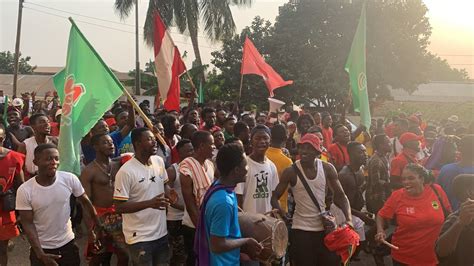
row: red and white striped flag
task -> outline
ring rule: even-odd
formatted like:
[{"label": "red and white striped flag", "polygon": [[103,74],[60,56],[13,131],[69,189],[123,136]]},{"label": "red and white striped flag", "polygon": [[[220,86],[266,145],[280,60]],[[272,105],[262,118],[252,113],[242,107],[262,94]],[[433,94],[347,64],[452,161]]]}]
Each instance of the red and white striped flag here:
[{"label": "red and white striped flag", "polygon": [[[179,111],[180,101],[180,82],[179,78],[186,70],[186,66],[182,60],[178,49],[175,45],[162,20],[159,14],[155,11],[154,18],[154,44],[155,64],[156,74],[158,81],[159,94],[164,101],[164,108],[169,111],[174,110]],[[159,106],[159,102],[156,102],[156,106]],[[156,97],[157,101],[159,101],[159,97]]]}]

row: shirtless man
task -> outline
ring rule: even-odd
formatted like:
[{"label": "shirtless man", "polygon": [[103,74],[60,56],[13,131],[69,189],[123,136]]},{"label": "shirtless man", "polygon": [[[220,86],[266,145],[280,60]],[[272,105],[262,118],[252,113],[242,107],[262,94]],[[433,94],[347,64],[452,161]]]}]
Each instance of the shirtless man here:
[{"label": "shirtless man", "polygon": [[128,257],[122,231],[122,219],[120,215],[115,213],[115,207],[113,204],[113,199],[115,175],[111,175],[111,170],[110,157],[114,155],[115,149],[112,138],[108,135],[104,134],[96,134],[91,139],[91,143],[96,153],[96,159],[84,169],[80,177],[81,182],[87,195],[90,199],[96,210],[99,218],[104,227],[104,231],[100,239],[105,247],[104,251],[93,250],[93,243],[89,243],[87,249],[87,256],[91,255],[90,265],[100,265],[110,263],[112,253],[116,253],[118,265],[128,265]]},{"label": "shirtless man", "polygon": [[34,133],[31,127],[27,126],[23,126],[21,122],[21,115],[19,110],[13,108],[7,112],[7,121],[9,125],[6,131],[13,135],[7,136],[7,140],[11,143],[9,143],[11,149],[16,150],[18,149],[18,143],[22,142],[26,139],[33,136]]}]

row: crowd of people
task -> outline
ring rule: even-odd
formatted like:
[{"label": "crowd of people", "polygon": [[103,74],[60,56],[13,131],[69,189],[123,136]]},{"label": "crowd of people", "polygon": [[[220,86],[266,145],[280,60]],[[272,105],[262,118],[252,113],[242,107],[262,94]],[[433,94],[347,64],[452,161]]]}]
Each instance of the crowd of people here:
[{"label": "crowd of people", "polygon": [[[80,265],[81,258],[91,265],[109,265],[114,254],[118,265],[259,265],[259,254],[270,246],[250,236],[243,236],[239,224],[239,215],[246,213],[269,215],[282,219],[288,227],[289,243],[286,254],[272,265],[341,265],[341,257],[327,245],[327,219],[333,217],[338,226],[348,228],[356,233],[360,242],[351,259],[358,260],[360,252],[371,254],[376,264],[382,266],[390,255],[393,265],[474,265],[474,258],[470,251],[474,245],[474,126],[463,123],[454,115],[443,121],[424,121],[420,113],[409,115],[402,113],[386,119],[373,119],[370,127],[356,126],[344,116],[326,112],[292,111],[291,106],[281,113],[241,111],[238,104],[215,102],[184,107],[179,111],[155,110],[146,99],[139,106],[148,118],[138,116],[130,103],[118,100],[81,141],[81,176],[58,170],[61,160],[57,146],[62,114],[57,94],[47,94],[44,99],[35,99],[36,95],[25,94],[1,108],[6,123],[0,127],[0,264],[7,265],[9,248],[14,237],[24,234],[30,240],[30,265]],[[80,254],[74,238],[82,228],[87,228],[89,238],[84,255]],[[150,119],[155,127],[145,128],[144,119]]]}]

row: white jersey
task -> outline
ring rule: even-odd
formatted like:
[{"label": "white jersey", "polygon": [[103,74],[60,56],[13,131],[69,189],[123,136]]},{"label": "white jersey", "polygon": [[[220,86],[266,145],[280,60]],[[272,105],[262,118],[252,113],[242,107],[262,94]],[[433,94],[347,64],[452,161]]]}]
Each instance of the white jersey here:
[{"label": "white jersey", "polygon": [[[116,175],[114,194],[114,199],[119,201],[140,202],[149,200],[165,192],[164,186],[168,179],[163,160],[158,156],[150,156],[151,165],[144,165],[134,157],[124,164],[120,169]],[[166,219],[166,211],[157,209],[148,208],[134,213],[126,213],[122,214],[123,220],[123,231],[126,243],[131,244],[156,240],[161,238],[167,234]]]}]

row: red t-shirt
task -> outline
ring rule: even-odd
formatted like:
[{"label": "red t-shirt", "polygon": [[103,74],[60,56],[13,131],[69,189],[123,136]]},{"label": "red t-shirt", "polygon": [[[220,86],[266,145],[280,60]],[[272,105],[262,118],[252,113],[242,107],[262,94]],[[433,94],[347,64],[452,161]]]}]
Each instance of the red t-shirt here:
[{"label": "red t-shirt", "polygon": [[[435,265],[438,263],[435,252],[435,243],[441,230],[444,220],[444,216],[442,208],[438,198],[429,185],[425,185],[423,193],[417,197],[409,196],[405,189],[401,189],[394,191],[385,203],[383,207],[377,214],[386,219],[391,219],[395,218],[398,223],[392,238],[392,244],[400,248],[398,250],[392,249],[391,255],[396,260],[404,264],[422,266]],[[449,202],[445,193],[439,185],[435,184],[434,185],[446,209],[451,210]]]},{"label": "red t-shirt", "polygon": [[60,124],[56,122],[50,122],[51,130],[50,135],[53,136],[57,136],[55,137],[59,136]]},{"label": "red t-shirt", "polygon": [[324,139],[323,141],[323,145],[327,150],[332,143],[333,141],[333,129],[330,127],[327,129],[323,127],[322,130],[322,134]]},{"label": "red t-shirt", "polygon": [[393,176],[399,176],[399,178],[402,174],[403,170],[407,164],[412,163],[419,163],[419,162],[415,157],[415,155],[411,155],[410,151],[402,150],[402,152],[392,159],[390,166],[390,175]]},{"label": "red t-shirt", "polygon": [[332,143],[327,150],[329,154],[330,160],[333,163],[337,170],[341,170],[343,166],[347,165],[350,163],[349,156],[347,150],[347,146],[342,145],[338,143]]},{"label": "red t-shirt", "polygon": [[[17,174],[22,170],[25,159],[25,155],[14,151],[9,151],[5,157],[0,160],[0,191],[5,192],[9,190],[13,186],[14,182],[14,178],[16,174]],[[12,223],[16,222],[15,215],[15,211],[7,212],[3,212],[2,208],[4,207],[0,203],[0,225]]]}]

